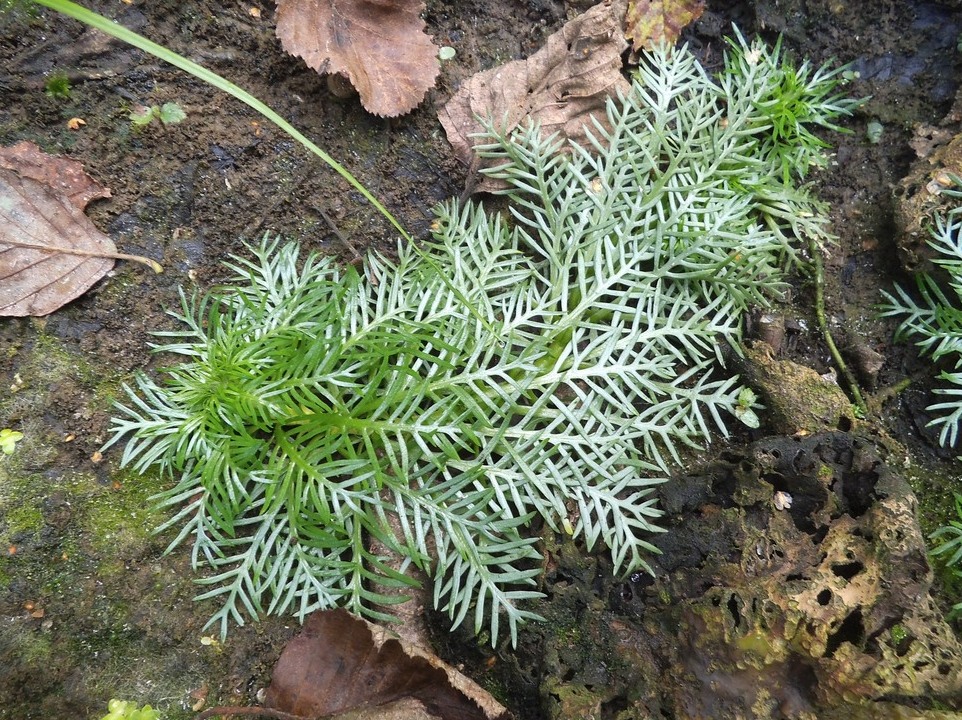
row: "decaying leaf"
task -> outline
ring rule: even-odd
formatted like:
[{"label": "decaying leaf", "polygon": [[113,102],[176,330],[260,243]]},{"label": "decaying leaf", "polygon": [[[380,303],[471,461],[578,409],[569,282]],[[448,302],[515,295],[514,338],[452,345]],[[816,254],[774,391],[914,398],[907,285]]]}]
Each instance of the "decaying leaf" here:
[{"label": "decaying leaf", "polygon": [[[354,616],[344,610],[317,611],[308,618],[301,633],[287,644],[274,669],[271,684],[266,693],[265,705],[269,708],[304,717],[315,717],[354,712],[361,708],[382,708],[377,717],[411,717],[419,704],[430,717],[446,720],[507,720],[509,713],[480,687],[434,656],[415,646],[404,644],[381,628]],[[398,707],[406,708],[405,714],[399,715]],[[368,711],[363,717],[376,717]]]},{"label": "decaying leaf", "polygon": [[162,268],[152,260],[120,254],[110,239],[96,228],[82,211],[93,198],[110,196],[109,191],[96,184],[75,161],[46,155],[31,143],[20,143],[9,148],[0,148],[0,316],[40,316],[48,314],[84,293],[113,267],[115,257],[147,263],[158,273]]},{"label": "decaying leaf", "polygon": [[276,33],[288,53],[303,58],[309,67],[322,74],[340,74],[346,76],[357,90],[365,110],[379,116],[394,117],[409,112],[418,105],[435,82],[440,69],[436,48],[424,31],[425,23],[419,15],[424,9],[424,0],[278,0]]},{"label": "decaying leaf", "polygon": [[476,117],[491,117],[511,128],[525,122],[537,122],[546,134],[557,132],[573,141],[584,141],[584,125],[590,126],[592,116],[603,121],[606,98],[617,93],[627,93],[629,84],[622,74],[622,54],[627,48],[623,27],[627,0],[606,0],[570,21],[548,38],[543,48],[526,60],[513,62],[475,75],[465,83],[438,115],[454,150],[466,163],[476,168],[471,135],[482,130]]},{"label": "decaying leaf", "polygon": [[76,161],[47,154],[32,142],[22,141],[8,147],[0,147],[0,167],[15,172],[22,177],[27,177],[47,185],[52,192],[65,197],[81,211],[85,209],[87,204],[95,199],[111,197],[110,190],[101,186],[84,172],[82,164]]},{"label": "decaying leaf", "polygon": [[705,9],[704,0],[631,0],[627,9],[625,35],[632,43],[633,50],[651,49],[663,43],[673,45],[678,39],[683,28],[700,17]]}]

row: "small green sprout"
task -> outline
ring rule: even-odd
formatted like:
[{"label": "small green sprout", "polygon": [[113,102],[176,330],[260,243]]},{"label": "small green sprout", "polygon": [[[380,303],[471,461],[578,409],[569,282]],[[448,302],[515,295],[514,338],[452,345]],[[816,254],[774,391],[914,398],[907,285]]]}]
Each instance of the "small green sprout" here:
[{"label": "small green sprout", "polygon": [[104,720],[159,720],[160,716],[150,705],[146,705],[139,709],[135,702],[111,699],[108,704],[108,714],[101,719]]},{"label": "small green sprout", "polygon": [[452,60],[456,55],[456,50],[452,47],[448,46],[444,46],[439,49],[438,56],[439,60],[443,62]]},{"label": "small green sprout", "polygon": [[0,430],[0,450],[6,455],[12,455],[18,442],[24,438],[23,433],[6,428]]},{"label": "small green sprout", "polygon": [[181,123],[186,118],[186,114],[182,108],[176,102],[169,102],[159,106],[156,105],[150,106],[139,105],[134,107],[130,114],[129,118],[135,127],[143,127],[149,124],[155,119],[159,120],[164,126]]},{"label": "small green sprout", "polygon": [[[726,68],[723,82],[740,83],[748,82],[756,94],[753,100],[758,115],[760,151],[768,153],[779,165],[786,186],[794,174],[804,177],[811,167],[822,168],[829,164],[828,143],[815,133],[818,128],[848,133],[837,121],[850,114],[865,101],[846,97],[839,88],[857,76],[848,65],[833,69],[829,62],[815,69],[807,60],[797,66],[785,56],[780,37],[771,51],[758,41],[750,43],[737,31],[735,38],[729,40],[730,51],[726,57]],[[734,93],[738,88],[730,84]]]},{"label": "small green sprout", "polygon": [[48,76],[45,84],[44,91],[47,96],[56,100],[66,100],[70,98],[71,94],[71,87],[68,76],[63,72],[55,72]]},{"label": "small green sprout", "polygon": [[757,429],[760,425],[760,420],[752,408],[756,404],[757,398],[756,394],[750,388],[746,387],[742,389],[737,397],[734,413],[737,419],[751,429]]},{"label": "small green sprout", "polygon": [[890,630],[890,637],[893,645],[898,646],[902,644],[905,640],[909,638],[909,633],[903,624],[894,624]]}]

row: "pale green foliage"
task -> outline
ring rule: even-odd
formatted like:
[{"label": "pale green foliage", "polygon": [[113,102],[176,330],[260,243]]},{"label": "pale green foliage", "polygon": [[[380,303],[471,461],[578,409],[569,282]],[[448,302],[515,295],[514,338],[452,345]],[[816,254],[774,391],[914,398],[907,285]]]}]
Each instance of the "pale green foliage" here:
[{"label": "pale green foliage", "polygon": [[793,176],[804,177],[810,167],[826,167],[828,143],[814,133],[819,128],[847,132],[834,121],[849,114],[865,101],[849,98],[838,92],[838,86],[843,84],[849,72],[846,67],[832,68],[828,63],[814,70],[807,60],[797,67],[782,54],[780,37],[770,52],[759,41],[749,44],[736,29],[736,38],[729,41],[731,49],[726,64],[729,75],[745,85],[753,100],[754,112],[766,130],[758,136],[764,151],[778,164],[786,185]]},{"label": "pale green foliage", "polygon": [[962,495],[953,492],[956,513],[958,520],[953,520],[947,525],[939,528],[930,535],[930,539],[940,540],[931,553],[936,556],[942,556],[946,566],[953,567],[958,566],[962,558]]},{"label": "pale green foliage", "polygon": [[0,429],[0,452],[10,456],[15,451],[17,443],[22,440],[24,436],[21,432],[12,430],[8,428]]},{"label": "pale green foliage", "polygon": [[[919,273],[916,278],[919,301],[900,286],[896,286],[894,295],[883,291],[886,302],[881,307],[883,317],[902,318],[896,334],[897,338],[913,337],[922,352],[937,361],[944,361],[948,369],[940,371],[939,377],[948,386],[935,389],[934,393],[947,397],[946,401],[932,404],[926,409],[935,416],[928,424],[940,429],[939,441],[944,445],[956,445],[962,412],[962,204],[950,210],[944,215],[936,214],[931,227],[929,244],[938,254],[933,263],[945,269],[948,279],[946,291],[929,273]],[[942,192],[952,198],[962,198],[962,189],[949,189]],[[956,188],[962,188],[962,180],[954,178]]]},{"label": "pale green foliage", "polygon": [[172,545],[191,539],[194,565],[210,568],[202,596],[223,603],[211,621],[226,625],[265,612],[304,614],[338,604],[377,619],[391,600],[382,587],[411,585],[406,569],[389,566],[392,553],[431,576],[434,602],[458,624],[471,614],[475,631],[487,627],[494,643],[505,620],[514,640],[519,622],[535,616],[518,602],[531,597],[543,560],[526,527],[537,516],[550,528],[608,548],[619,573],[645,567],[658,517],[653,490],[685,448],[698,448],[752,402],[723,366],[726,347],[738,343],[742,311],[777,294],[796,232],[824,236],[820,207],[805,193],[786,184],[756,109],[758,98],[731,72],[717,85],[686,50],[655,53],[642,68],[630,97],[608,103],[609,129],[594,127],[593,148],[560,152],[560,144],[529,127],[505,136],[491,127],[479,150],[499,162],[491,174],[505,182],[511,222],[473,203],[439,207],[434,240],[422,249],[402,245],[396,261],[372,256],[359,271],[313,255],[300,263],[297,245],[264,241],[249,259],[234,258],[232,286],[184,302],[176,316],[186,329],[167,333],[159,350],[182,357],[158,382],[142,375],[113,427],[115,441],[132,432],[122,460],[141,472],[156,467],[177,481],[159,500],[175,512],[164,528],[180,528]]},{"label": "pale green foliage", "polygon": [[180,105],[174,102],[168,102],[160,106],[156,105],[150,106],[137,105],[131,112],[129,116],[132,124],[136,127],[143,127],[150,124],[155,118],[165,126],[179,123],[186,119],[186,114],[183,110]]},{"label": "pale green foliage", "polygon": [[116,699],[111,699],[108,704],[108,714],[104,716],[101,720],[159,720],[160,716],[158,712],[152,709],[149,704],[139,708],[135,702]]},{"label": "pale green foliage", "polygon": [[[948,574],[947,585],[958,589],[962,576],[962,570],[959,565],[962,560],[962,495],[953,492],[955,509],[957,520],[950,520],[948,524],[940,527],[929,535],[929,539],[936,542],[930,553],[934,557],[941,559],[943,565]],[[962,613],[962,601],[952,606],[952,615],[957,616]]]}]

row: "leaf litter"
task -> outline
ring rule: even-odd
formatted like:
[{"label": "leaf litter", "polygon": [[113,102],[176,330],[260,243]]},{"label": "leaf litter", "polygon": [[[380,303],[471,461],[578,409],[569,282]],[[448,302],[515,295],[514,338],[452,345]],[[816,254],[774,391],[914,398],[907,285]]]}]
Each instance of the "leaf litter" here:
[{"label": "leaf litter", "polygon": [[678,39],[683,28],[700,17],[705,10],[704,0],[632,0],[629,4],[626,19],[626,37],[632,41],[633,50],[637,52],[643,49],[653,49],[662,44],[673,45]]},{"label": "leaf litter", "polygon": [[364,108],[373,114],[384,117],[396,117],[414,109],[434,85],[440,70],[437,48],[424,30],[426,24],[420,16],[425,7],[423,0],[278,0],[276,33],[286,51],[305,60],[308,66],[320,73],[346,77],[358,92]]},{"label": "leaf litter", "polygon": [[588,144],[588,133],[596,123],[606,127],[605,104],[609,97],[627,93],[630,86],[623,74],[623,56],[631,43],[634,50],[675,43],[685,25],[699,18],[705,7],[700,0],[605,0],[570,21],[548,38],[543,47],[528,59],[516,61],[479,73],[468,80],[440,111],[439,118],[449,140],[460,159],[471,168],[476,191],[492,191],[501,185],[488,177],[479,178],[473,173],[489,164],[475,156],[473,136],[485,131],[480,118],[492,118],[498,131],[506,133],[521,124],[537,123],[546,136],[554,133],[582,145]]},{"label": "leaf litter", "polygon": [[[355,616],[343,609],[315,611],[308,617],[300,633],[288,642],[274,668],[271,682],[264,696],[264,716],[289,718],[362,717],[357,710],[368,709],[362,716],[371,719],[430,717],[445,720],[507,720],[512,716],[506,709],[478,685],[422,647],[399,639],[386,630]],[[250,708],[215,707],[202,712],[197,720],[223,715],[250,714]]]},{"label": "leaf litter", "polygon": [[[556,132],[576,142],[586,140],[585,127],[603,119],[606,98],[619,93],[626,94],[630,87],[622,72],[622,54],[628,46],[622,29],[627,0],[611,0],[599,4],[571,20],[547,39],[544,46],[528,59],[516,61],[476,74],[465,82],[439,113],[439,119],[458,157],[475,170],[484,165],[474,156],[472,136],[483,131],[480,118],[493,118],[499,130],[507,132],[525,122],[539,123],[545,136]],[[475,189],[488,191],[499,185],[484,177]]]},{"label": "leaf litter", "polygon": [[84,213],[85,206],[94,199],[111,197],[110,191],[98,184],[84,172],[81,164],[75,161],[46,154],[32,143],[24,141],[0,150],[0,316],[41,316],[49,314],[83,294],[112,269],[115,259],[126,259],[148,264],[156,273],[163,270],[154,260],[119,253],[110,238],[100,231]]}]

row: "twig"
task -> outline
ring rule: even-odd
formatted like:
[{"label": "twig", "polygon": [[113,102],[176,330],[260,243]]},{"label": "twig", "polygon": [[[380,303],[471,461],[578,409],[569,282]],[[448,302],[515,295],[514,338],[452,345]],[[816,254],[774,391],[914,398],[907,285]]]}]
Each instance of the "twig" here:
[{"label": "twig", "polygon": [[329,228],[337,237],[343,246],[351,252],[353,256],[351,263],[356,265],[362,262],[363,258],[356,247],[350,239],[344,235],[325,211],[325,210],[317,205],[314,205],[315,209],[321,216],[327,224]]},{"label": "twig", "polygon": [[867,405],[872,414],[879,414],[884,404],[904,391],[913,383],[927,376],[927,371],[923,369],[918,371],[894,384],[880,389],[867,399]]}]

